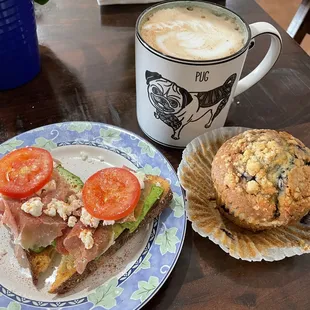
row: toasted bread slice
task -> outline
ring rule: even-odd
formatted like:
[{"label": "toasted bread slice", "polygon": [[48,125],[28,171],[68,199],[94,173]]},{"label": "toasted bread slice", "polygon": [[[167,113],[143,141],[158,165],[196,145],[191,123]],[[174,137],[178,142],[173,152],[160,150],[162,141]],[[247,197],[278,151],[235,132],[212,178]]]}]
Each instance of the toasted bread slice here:
[{"label": "toasted bread slice", "polygon": [[[103,254],[95,260],[89,262],[83,274],[80,274],[76,271],[72,257],[68,256],[63,256],[58,269],[56,279],[49,291],[50,293],[61,294],[67,293],[69,291],[95,271],[101,266],[105,258],[112,255],[125,244],[128,240],[134,236],[138,229],[131,234],[127,228],[126,230],[122,232],[113,245]],[[151,222],[162,212],[164,208],[168,207],[173,195],[168,181],[158,176],[148,175],[145,183],[145,187],[141,194],[141,202],[150,193],[152,186],[158,184],[163,189],[163,193],[160,198],[152,207],[140,224],[139,229]]]},{"label": "toasted bread slice", "polygon": [[47,246],[49,247],[45,248],[42,252],[38,253],[31,251],[26,251],[27,258],[29,262],[29,265],[32,276],[33,283],[36,285],[37,284],[39,275],[47,270],[51,263],[56,253],[56,252],[53,246]]},{"label": "toasted bread slice", "polygon": [[[25,251],[28,260],[33,282],[35,285],[37,284],[39,275],[47,270],[51,263],[56,253],[54,246],[48,246],[42,251],[38,253],[33,251]],[[81,190],[84,185],[80,178],[68,171],[59,164],[56,168],[58,172],[66,181],[70,186],[73,191],[77,193]]]}]

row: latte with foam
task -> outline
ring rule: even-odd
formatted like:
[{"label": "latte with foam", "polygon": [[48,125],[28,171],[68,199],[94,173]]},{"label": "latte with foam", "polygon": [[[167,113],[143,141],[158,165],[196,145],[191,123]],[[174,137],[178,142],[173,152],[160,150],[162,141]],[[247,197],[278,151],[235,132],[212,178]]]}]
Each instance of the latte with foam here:
[{"label": "latte with foam", "polygon": [[196,60],[213,60],[226,57],[236,53],[245,45],[246,41],[247,33],[244,25],[234,17],[226,13],[224,9],[218,7],[218,11],[214,11],[202,6],[176,6],[174,7],[166,8],[153,12],[142,21],[140,28],[140,34],[144,41],[156,50],[166,55],[183,59]]}]

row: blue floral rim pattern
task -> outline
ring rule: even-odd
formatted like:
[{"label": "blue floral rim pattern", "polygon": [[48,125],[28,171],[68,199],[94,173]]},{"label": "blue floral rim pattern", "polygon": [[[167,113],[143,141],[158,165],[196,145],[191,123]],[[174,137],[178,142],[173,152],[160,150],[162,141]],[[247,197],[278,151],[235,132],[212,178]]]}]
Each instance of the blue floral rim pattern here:
[{"label": "blue floral rim pattern", "polygon": [[135,134],[120,128],[106,124],[90,122],[68,122],[44,126],[21,134],[5,142],[0,145],[0,158],[12,150],[27,146],[38,146],[49,150],[68,145],[87,145],[105,149],[113,152],[125,158],[135,165],[137,169],[149,174],[160,175],[170,182],[174,197],[170,207],[163,212],[154,222],[147,244],[138,259],[129,270],[118,278],[113,278],[95,289],[86,296],[73,300],[59,301],[38,301],[29,299],[21,293],[13,292],[2,286],[0,281],[0,309],[18,310],[23,309],[61,308],[72,307],[82,310],[93,309],[139,309],[153,297],[163,284],[171,272],[180,254],[185,236],[186,226],[186,220],[184,208],[184,197],[175,172],[168,160],[153,146],[148,142]]}]

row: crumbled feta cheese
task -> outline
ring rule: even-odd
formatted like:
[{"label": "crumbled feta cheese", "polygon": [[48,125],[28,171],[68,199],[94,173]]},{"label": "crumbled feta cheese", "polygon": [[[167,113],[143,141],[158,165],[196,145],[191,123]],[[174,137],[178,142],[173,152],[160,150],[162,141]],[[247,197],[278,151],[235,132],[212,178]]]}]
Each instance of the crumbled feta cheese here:
[{"label": "crumbled feta cheese", "polygon": [[48,215],[54,217],[52,216],[56,216],[56,212],[58,213],[60,217],[61,217],[66,221],[68,217],[74,213],[83,206],[83,202],[76,197],[75,195],[71,195],[68,199],[68,203],[53,198],[51,202],[47,205],[46,209],[43,212]]},{"label": "crumbled feta cheese", "polygon": [[70,216],[68,219],[68,226],[70,227],[74,227],[74,226],[77,222],[77,218],[74,216]]},{"label": "crumbled feta cheese", "polygon": [[80,200],[79,199],[72,201],[70,204],[70,206],[72,210],[72,212],[82,207],[83,207],[83,202]]},{"label": "crumbled feta cheese", "polygon": [[85,161],[88,159],[88,154],[86,152],[82,151],[81,150],[80,155],[82,160]]},{"label": "crumbled feta cheese", "polygon": [[100,220],[96,218],[91,216],[84,207],[83,209],[82,207],[82,211],[80,219],[82,223],[86,226],[91,226],[89,227],[97,228],[99,224]]},{"label": "crumbled feta cheese", "polygon": [[21,209],[25,212],[30,214],[33,216],[37,217],[41,216],[42,212],[43,204],[40,197],[36,197],[30,199],[24,203],[22,204]]},{"label": "crumbled feta cheese", "polygon": [[85,229],[80,232],[79,237],[84,245],[86,249],[90,249],[92,248],[94,244],[94,241],[91,230]]},{"label": "crumbled feta cheese", "polygon": [[156,182],[155,184],[157,187],[161,187],[161,183],[160,182]]},{"label": "crumbled feta cheese", "polygon": [[103,220],[102,224],[103,226],[114,225],[115,223],[115,221],[113,220]]},{"label": "crumbled feta cheese", "polygon": [[72,196],[71,194],[68,198],[68,202],[70,205],[73,201],[78,199],[76,195],[74,193]]},{"label": "crumbled feta cheese", "polygon": [[68,197],[68,203],[69,203],[72,210],[72,212],[82,207],[83,207],[83,203],[82,200],[77,197],[77,195],[72,195]]},{"label": "crumbled feta cheese", "polygon": [[42,211],[47,215],[52,217],[56,216],[57,210],[54,205],[50,203],[51,204],[48,204],[46,208]]},{"label": "crumbled feta cheese", "polygon": [[42,188],[38,191],[36,193],[37,195],[41,195],[44,192],[50,192],[56,190],[56,181],[54,180],[52,180],[49,182]]},{"label": "crumbled feta cheese", "polygon": [[47,205],[47,209],[53,209],[53,208],[57,210],[57,212],[61,218],[62,217],[66,222],[68,216],[70,216],[72,212],[70,205],[66,203],[63,201],[58,200],[53,198],[51,202]]},{"label": "crumbled feta cheese", "polygon": [[146,177],[146,175],[142,172],[138,171],[138,172],[129,171],[136,176],[140,184],[141,189],[144,189],[144,181]]}]

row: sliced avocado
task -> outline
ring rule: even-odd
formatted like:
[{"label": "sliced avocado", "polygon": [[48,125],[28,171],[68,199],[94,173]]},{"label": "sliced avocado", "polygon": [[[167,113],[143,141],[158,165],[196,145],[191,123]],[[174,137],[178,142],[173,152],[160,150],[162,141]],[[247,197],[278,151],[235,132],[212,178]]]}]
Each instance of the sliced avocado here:
[{"label": "sliced avocado", "polygon": [[116,240],[125,229],[126,228],[122,226],[122,224],[117,223],[112,226],[114,234],[114,240]]},{"label": "sliced avocado", "polygon": [[79,192],[82,190],[84,184],[82,180],[78,177],[64,168],[63,169],[62,165],[58,165],[56,168],[56,169],[58,172],[66,181],[70,186],[74,192],[78,193]]},{"label": "sliced avocado", "polygon": [[163,189],[160,187],[153,185],[155,186],[152,186],[151,190],[148,196],[146,197],[144,202],[142,211],[136,221],[130,222],[126,222],[121,224],[117,224],[119,223],[113,225],[113,230],[115,234],[115,240],[125,229],[129,229],[130,233],[134,232],[137,229],[141,222],[152,207],[160,198],[163,193]]},{"label": "sliced avocado", "polygon": [[34,248],[30,249],[31,251],[36,253],[40,253],[47,247],[37,247],[39,248]]},{"label": "sliced avocado", "polygon": [[[45,249],[48,247],[38,247],[36,248],[30,249],[31,251],[36,253],[40,253]],[[56,240],[52,241],[51,246],[56,247],[56,241],[54,241]]]}]

